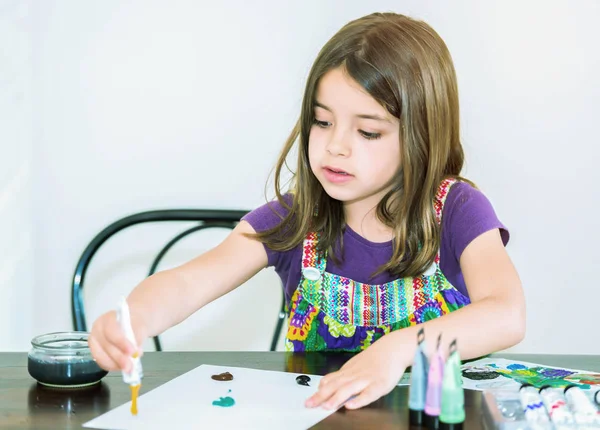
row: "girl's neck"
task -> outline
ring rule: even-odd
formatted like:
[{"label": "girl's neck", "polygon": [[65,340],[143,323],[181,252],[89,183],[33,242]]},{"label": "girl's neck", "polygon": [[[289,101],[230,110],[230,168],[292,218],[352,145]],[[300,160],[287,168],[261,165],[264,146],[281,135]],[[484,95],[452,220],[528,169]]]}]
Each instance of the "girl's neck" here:
[{"label": "girl's neck", "polygon": [[393,230],[381,222],[377,217],[377,202],[358,201],[356,202],[348,202],[344,203],[344,209],[345,221],[348,226],[358,234],[369,241],[377,243],[386,242],[393,239]]}]

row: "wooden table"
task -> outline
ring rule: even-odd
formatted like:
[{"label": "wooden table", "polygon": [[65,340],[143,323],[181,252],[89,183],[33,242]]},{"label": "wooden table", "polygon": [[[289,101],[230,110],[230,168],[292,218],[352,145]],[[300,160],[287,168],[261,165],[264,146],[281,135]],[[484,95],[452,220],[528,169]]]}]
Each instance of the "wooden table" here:
[{"label": "wooden table", "polygon": [[[59,390],[45,388],[32,379],[27,370],[27,353],[0,352],[0,429],[67,429],[80,428],[83,423],[130,400],[129,388],[122,382],[120,373],[110,373],[96,387],[79,390]],[[202,364],[244,367],[267,370],[286,371],[301,373],[325,374],[338,369],[352,355],[346,354],[309,353],[301,355],[278,352],[147,352],[144,356],[144,382],[142,394]],[[408,428],[407,387],[396,387],[391,393],[365,408],[352,411],[341,409],[316,425],[314,429],[375,429],[379,430]],[[600,356],[585,356],[519,355],[500,354],[496,356],[554,366],[600,371]],[[481,429],[481,392],[466,390],[465,395],[467,418],[464,429]]]}]

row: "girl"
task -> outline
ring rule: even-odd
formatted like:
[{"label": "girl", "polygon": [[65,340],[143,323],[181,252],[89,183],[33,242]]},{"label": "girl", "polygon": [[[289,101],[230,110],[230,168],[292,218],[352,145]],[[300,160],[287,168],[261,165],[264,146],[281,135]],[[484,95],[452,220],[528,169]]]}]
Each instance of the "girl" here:
[{"label": "girl", "polygon": [[[394,13],[376,13],[348,23],[322,48],[310,72],[299,118],[277,162],[275,191],[278,199],[250,212],[220,245],[180,267],[158,273],[139,284],[128,297],[137,345],[127,343],[112,311],[103,315],[94,323],[89,341],[94,357],[105,370],[129,369],[131,355],[147,337],[160,334],[215,299],[236,288],[265,267],[273,265],[284,283],[289,312],[286,348],[291,351],[360,351],[338,371],[325,375],[316,394],[307,400],[306,407],[336,408],[346,400],[346,408],[360,408],[392,390],[414,357],[417,331],[423,327],[428,339],[437,339],[442,332],[445,345],[457,338],[462,358],[469,359],[510,347],[523,339],[525,328],[525,304],[519,278],[504,248],[510,237],[485,196],[460,175],[464,154],[459,137],[459,114],[457,84],[451,57],[442,39],[427,24]],[[280,174],[291,150],[297,145],[297,167],[290,193],[280,193]]]}]

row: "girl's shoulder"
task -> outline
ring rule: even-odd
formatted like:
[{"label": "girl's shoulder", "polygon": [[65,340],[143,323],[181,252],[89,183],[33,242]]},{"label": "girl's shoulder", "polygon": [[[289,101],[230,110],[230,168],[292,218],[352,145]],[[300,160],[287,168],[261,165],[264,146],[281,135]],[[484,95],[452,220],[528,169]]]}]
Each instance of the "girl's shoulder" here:
[{"label": "girl's shoulder", "polygon": [[447,213],[457,211],[461,212],[468,211],[479,214],[481,216],[491,215],[489,210],[494,211],[493,206],[489,198],[476,186],[466,181],[458,180],[450,187],[444,204],[443,215],[445,217]]},{"label": "girl's shoulder", "polygon": [[254,209],[245,215],[242,220],[246,221],[253,227],[256,232],[261,232],[276,227],[288,214],[293,201],[293,196],[291,193],[287,193],[282,196],[284,202],[280,202],[276,199],[272,200]]},{"label": "girl's shoulder", "polygon": [[488,200],[484,193],[475,185],[467,181],[457,179],[450,182],[451,183],[446,200],[450,207],[457,204],[463,204],[470,200]]},{"label": "girl's shoulder", "polygon": [[[241,220],[248,222],[257,233],[263,232],[271,229],[279,225],[282,221],[289,213],[293,200],[293,195],[289,193],[282,196],[282,203],[275,199],[264,204],[247,213]],[[264,243],[264,248],[267,254],[268,262],[268,266],[274,266],[278,271],[283,267],[288,267],[290,263],[292,256],[299,249],[293,249],[289,251],[274,251]]]},{"label": "girl's shoulder", "polygon": [[504,245],[508,243],[510,236],[508,229],[499,218],[489,198],[479,189],[467,182],[459,181],[452,185],[447,195],[442,212],[442,240],[450,244],[457,261],[463,251],[470,242],[480,235],[492,229],[499,229]]}]

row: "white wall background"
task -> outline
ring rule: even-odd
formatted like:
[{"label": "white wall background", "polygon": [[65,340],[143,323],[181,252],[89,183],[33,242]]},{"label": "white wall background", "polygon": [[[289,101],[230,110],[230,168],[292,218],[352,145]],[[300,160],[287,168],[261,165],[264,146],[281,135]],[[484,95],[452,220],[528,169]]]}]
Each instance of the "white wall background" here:
[{"label": "white wall background", "polygon": [[[376,10],[393,10],[426,20],[443,36],[450,48],[458,73],[468,176],[480,185],[513,235],[508,248],[522,278],[528,301],[528,336],[513,352],[600,354],[600,336],[597,330],[598,292],[597,165],[600,155],[597,123],[600,112],[600,49],[600,3],[593,1],[383,1],[374,4],[362,1],[247,2],[46,0],[31,3],[0,2],[1,92],[0,107],[2,152],[0,182],[0,350],[26,350],[33,335],[71,328],[69,287],[75,264],[87,243],[102,228],[121,217],[143,210],[184,207],[250,209],[264,202],[264,183],[296,116],[309,67],[323,43],[347,21]],[[269,269],[238,290],[207,307],[163,336],[166,349],[267,349],[281,296],[277,276]],[[109,241],[94,261],[85,289],[89,324],[142,279],[156,250],[182,226],[139,227]],[[187,239],[170,254],[163,267],[178,263],[206,249],[224,236],[215,234]],[[33,23],[31,31],[23,32],[23,21]]]},{"label": "white wall background", "polygon": [[32,50],[31,9],[29,1],[0,1],[0,350],[27,345],[27,337],[36,330],[35,321],[35,265],[34,250],[35,238],[32,219],[32,201],[33,196],[32,169]]}]

